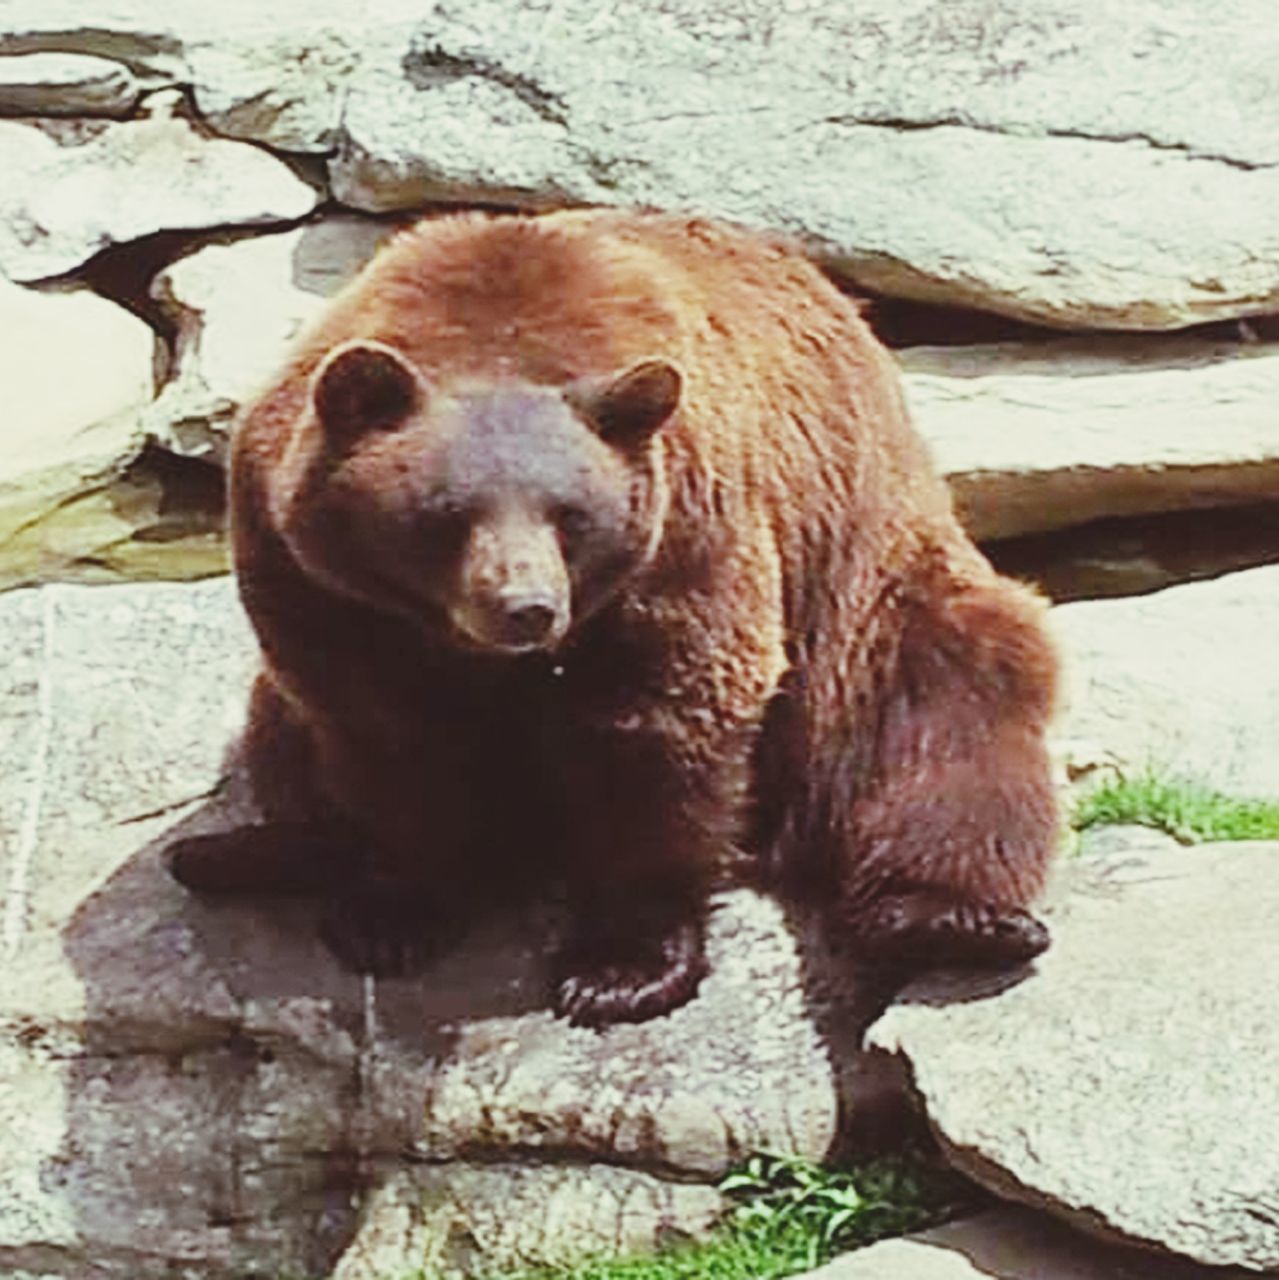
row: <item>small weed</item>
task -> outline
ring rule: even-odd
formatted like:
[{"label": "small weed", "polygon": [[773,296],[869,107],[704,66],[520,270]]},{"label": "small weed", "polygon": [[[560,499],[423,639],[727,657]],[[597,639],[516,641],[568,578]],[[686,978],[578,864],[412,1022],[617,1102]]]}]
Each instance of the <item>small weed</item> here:
[{"label": "small weed", "polygon": [[489,1280],[773,1280],[817,1267],[842,1250],[921,1228],[952,1213],[972,1191],[954,1175],[928,1166],[918,1159],[885,1158],[848,1171],[831,1171],[798,1159],[759,1155],[719,1184],[734,1206],[706,1241],[676,1245],[650,1256],[621,1259],[596,1259],[574,1266],[536,1269]]},{"label": "small weed", "polygon": [[1078,831],[1099,825],[1131,823],[1148,826],[1167,832],[1182,843],[1262,839],[1279,839],[1279,801],[1238,799],[1216,792],[1207,786],[1147,772],[1136,777],[1107,782],[1081,796],[1071,823]]}]

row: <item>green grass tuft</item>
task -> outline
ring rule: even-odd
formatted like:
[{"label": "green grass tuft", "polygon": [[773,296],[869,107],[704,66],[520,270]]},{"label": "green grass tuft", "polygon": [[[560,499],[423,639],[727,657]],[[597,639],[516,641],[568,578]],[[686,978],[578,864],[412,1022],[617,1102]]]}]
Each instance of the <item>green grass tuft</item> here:
[{"label": "green grass tuft", "polygon": [[918,1229],[949,1216],[971,1191],[955,1175],[909,1158],[885,1158],[848,1171],[831,1171],[801,1160],[757,1155],[721,1183],[721,1189],[735,1203],[708,1240],[671,1246],[654,1255],[620,1259],[597,1259],[570,1266],[509,1273],[489,1280],[773,1280],[817,1267],[840,1251]]},{"label": "green grass tuft", "polygon": [[1221,794],[1203,785],[1147,772],[1135,777],[1107,782],[1081,796],[1071,823],[1081,831],[1093,826],[1117,824],[1137,824],[1163,830],[1185,844],[1234,840],[1279,839],[1279,801],[1240,799]]}]

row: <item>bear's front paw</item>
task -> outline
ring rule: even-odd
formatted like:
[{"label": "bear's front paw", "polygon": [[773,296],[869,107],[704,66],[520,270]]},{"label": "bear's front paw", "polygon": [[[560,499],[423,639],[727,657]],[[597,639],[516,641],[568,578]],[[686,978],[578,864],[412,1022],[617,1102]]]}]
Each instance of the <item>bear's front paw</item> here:
[{"label": "bear's front paw", "polygon": [[1011,966],[1028,961],[1046,950],[1051,940],[1046,926],[1025,910],[959,898],[940,890],[924,889],[882,896],[842,916],[854,950],[865,959],[920,968],[951,966]]},{"label": "bear's front paw", "polygon": [[360,889],[333,899],[320,919],[319,932],[323,942],[343,966],[353,972],[386,978],[402,977],[419,972],[459,938],[461,930],[456,921],[447,921],[414,893],[399,888]]},{"label": "bear's front paw", "polygon": [[684,921],[655,936],[627,937],[578,936],[567,942],[555,956],[554,1010],[574,1025],[598,1027],[617,1022],[640,1022],[668,1012],[691,1000],[707,970],[701,921]]}]

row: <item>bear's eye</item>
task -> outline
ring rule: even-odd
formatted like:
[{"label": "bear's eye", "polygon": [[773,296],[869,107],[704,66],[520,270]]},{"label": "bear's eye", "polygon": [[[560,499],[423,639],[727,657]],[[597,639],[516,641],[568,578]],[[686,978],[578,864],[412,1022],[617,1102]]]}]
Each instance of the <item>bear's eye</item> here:
[{"label": "bear's eye", "polygon": [[470,515],[462,506],[446,502],[431,502],[419,515],[420,532],[427,542],[439,550],[455,549],[465,542],[470,530]]},{"label": "bear's eye", "polygon": [[567,540],[574,541],[582,538],[591,532],[594,526],[594,521],[589,512],[582,508],[564,505],[557,508],[554,513],[554,521],[562,536]]}]

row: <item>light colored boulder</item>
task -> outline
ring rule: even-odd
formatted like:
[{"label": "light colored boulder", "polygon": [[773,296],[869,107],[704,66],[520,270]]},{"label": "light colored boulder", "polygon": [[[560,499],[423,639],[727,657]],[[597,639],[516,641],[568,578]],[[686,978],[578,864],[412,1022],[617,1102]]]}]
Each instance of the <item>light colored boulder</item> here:
[{"label": "light colored boulder", "polygon": [[301,327],[324,307],[327,298],[358,270],[393,228],[387,222],[339,216],[289,231],[206,247],[170,265],[157,276],[150,291],[175,323],[177,337],[171,375],[147,417],[148,432],[165,446],[183,454],[221,459],[234,411],[279,367],[289,344]]},{"label": "light colored boulder", "polygon": [[[79,1279],[118,1272],[145,1280],[186,1271],[210,1280],[290,1273],[371,1277],[369,1258],[395,1262],[381,1275],[410,1274],[430,1259],[485,1275],[508,1263],[652,1245],[668,1231],[700,1232],[721,1204],[712,1184],[727,1165],[755,1148],[825,1154],[839,1116],[835,1067],[810,1008],[813,956],[803,962],[776,906],[745,892],[727,895],[712,921],[712,972],[696,1000],[664,1019],[597,1032],[568,1026],[549,1015],[544,988],[549,909],[492,921],[420,979],[372,982],[340,971],[316,938],[313,903],[197,901],[164,874],[164,851],[174,838],[251,818],[239,786],[218,789],[223,751],[242,718],[255,649],[227,578],[206,583],[108,587],[55,586],[0,595],[0,713],[7,727],[6,769],[0,779],[0,828],[16,835],[0,847],[0,1187],[0,1267]],[[855,998],[824,998],[831,1022],[856,1034]]]},{"label": "light colored boulder", "polygon": [[128,67],[116,61],[84,54],[34,53],[25,55],[0,56],[0,115],[82,115],[125,116],[131,111],[141,92],[140,86]]},{"label": "light colored boulder", "polygon": [[994,1275],[1003,1280],[1247,1280],[1256,1273],[1235,1268],[1210,1268],[1173,1258],[1154,1258],[1150,1253],[1098,1242],[1038,1214],[1022,1209],[1002,1208],[903,1238],[885,1241],[847,1254],[795,1280],[986,1280]]},{"label": "light colored boulder", "polygon": [[1279,632],[1279,566],[1267,566],[1136,597],[1063,605],[1052,610],[1052,626],[1063,648],[1066,671],[1066,710],[1059,727],[1062,736],[1101,745],[1131,773],[1148,767],[1197,780],[1237,795],[1272,796],[1279,792],[1279,673],[1275,661],[1275,637]]},{"label": "light colored boulder", "polygon": [[929,1122],[950,1162],[1005,1197],[1042,1207],[1084,1229],[1215,1265],[1270,1271],[1279,1268],[1279,1222],[1273,1190],[1279,1182],[1279,1116],[1273,1104],[1275,1060],[1279,1057],[1279,995],[1272,977],[1279,962],[1279,842],[1127,851],[1074,864],[1071,888],[1049,913],[1055,944],[1021,977],[939,976],[908,988],[870,1030],[869,1045],[904,1058]]},{"label": "light colored boulder", "polygon": [[247,144],[205,137],[182,118],[159,115],[145,120],[105,124],[83,136],[64,137],[61,141],[29,123],[0,122],[0,163],[7,177],[0,189],[0,272],[14,280],[31,281],[71,271],[103,248],[159,231],[279,222],[304,216],[319,202],[319,193],[266,151]]},{"label": "light colored boulder", "polygon": [[646,0],[603,7],[574,0],[480,0],[424,10],[410,0],[380,0],[357,10],[336,0],[284,0],[268,10],[243,0],[159,11],[145,0],[115,0],[109,20],[86,26],[78,0],[11,0],[0,52],[51,48],[119,56],[152,75],[191,85],[195,103],[217,129],[292,150],[337,153],[331,169],[338,198],[367,211],[416,206],[431,200],[636,202],[701,210],[796,233],[861,283],[891,294],[972,305],[1070,327],[1172,328],[1216,317],[1273,311],[1279,298],[1279,233],[1268,213],[1279,197],[1279,96],[1269,91],[1279,40],[1267,0],[1241,0],[1225,9],[1206,0],[1136,0],[1121,7],[1048,0],[1035,4],[882,0],[850,7],[803,0],[761,8],[750,0],[706,6],[694,0]]},{"label": "light colored boulder", "polygon": [[0,590],[50,579],[104,581],[137,576],[196,577],[226,570],[219,475],[142,451],[154,382],[155,335],[145,323],[115,304],[88,291],[41,292],[0,280],[0,324],[7,338],[0,356],[0,380],[7,394],[0,418]]},{"label": "light colored boulder", "polygon": [[1062,527],[1109,515],[1128,515],[1260,500],[1279,494],[1279,346],[1169,338],[1068,339],[1045,344],[906,349],[899,353],[913,416],[950,483],[966,525],[977,538],[998,538]]},{"label": "light colored boulder", "polygon": [[116,478],[142,447],[140,413],[152,396],[155,336],[146,324],[113,303],[89,292],[39,293],[0,280],[0,323],[7,338],[0,354],[0,382],[6,390],[0,426],[0,582],[40,568],[32,559],[43,551],[47,564],[65,559],[66,547],[55,537],[42,547],[42,524],[85,495],[102,490]]},{"label": "light colored boulder", "polygon": [[338,0],[280,0],[268,7],[251,0],[228,0],[216,5],[181,4],[162,6],[147,0],[117,0],[88,23],[81,0],[9,0],[0,39],[0,53],[50,49],[68,50],[118,59],[130,65],[150,86],[187,85],[200,113],[219,133],[252,139],[291,152],[324,152],[334,146],[348,77],[359,62],[364,40],[403,6],[382,1],[358,8]]},{"label": "light colored boulder", "polygon": [[1218,316],[1272,310],[1279,293],[1279,234],[1265,212],[1279,194],[1274,96],[1264,90],[1275,49],[1263,0],[1222,12],[1201,0],[1146,1],[1104,11],[1069,0],[1037,6],[948,4],[944,18],[925,0],[851,7],[800,3],[761,10],[745,1],[715,7],[664,0],[604,8],[483,0],[406,26],[380,26],[350,87],[341,149],[332,169],[335,194],[367,210],[403,207],[430,199],[631,202],[688,207],[799,233],[857,281],[890,294],[968,304],[1060,325],[1164,329]]}]

